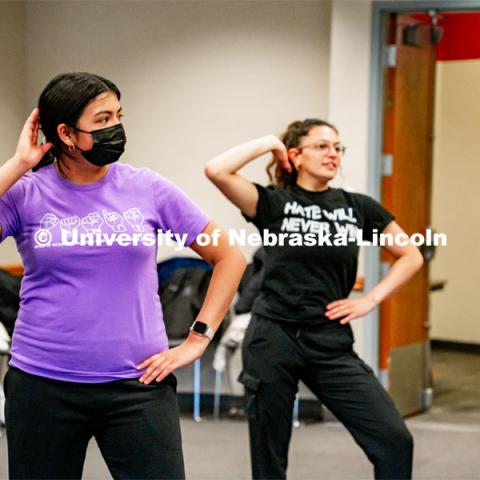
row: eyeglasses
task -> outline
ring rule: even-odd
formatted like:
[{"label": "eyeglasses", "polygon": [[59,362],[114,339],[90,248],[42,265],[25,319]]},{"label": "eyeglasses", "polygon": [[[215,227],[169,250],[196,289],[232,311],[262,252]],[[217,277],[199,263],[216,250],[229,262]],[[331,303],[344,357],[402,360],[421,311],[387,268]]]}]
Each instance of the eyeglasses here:
[{"label": "eyeglasses", "polygon": [[326,143],[313,143],[315,144],[302,145],[304,146],[297,147],[300,152],[304,149],[307,148],[312,148],[323,154],[326,154],[333,147],[337,155],[342,156],[345,154],[346,148],[345,146],[339,144],[333,145]]}]

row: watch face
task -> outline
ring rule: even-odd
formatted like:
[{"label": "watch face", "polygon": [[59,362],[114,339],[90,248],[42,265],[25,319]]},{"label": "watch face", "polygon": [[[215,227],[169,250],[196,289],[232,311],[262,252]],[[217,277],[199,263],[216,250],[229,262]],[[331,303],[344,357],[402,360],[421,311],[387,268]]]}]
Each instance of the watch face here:
[{"label": "watch face", "polygon": [[192,329],[193,331],[202,335],[205,335],[207,331],[208,327],[208,325],[202,322],[201,322],[198,321],[193,324]]}]

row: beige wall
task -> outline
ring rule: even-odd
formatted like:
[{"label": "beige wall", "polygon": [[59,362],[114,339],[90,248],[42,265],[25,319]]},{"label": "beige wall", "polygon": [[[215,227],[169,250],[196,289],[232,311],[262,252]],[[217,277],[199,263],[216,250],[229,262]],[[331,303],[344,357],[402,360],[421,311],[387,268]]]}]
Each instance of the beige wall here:
[{"label": "beige wall", "polygon": [[347,153],[342,162],[342,173],[336,180],[336,185],[359,192],[367,193],[367,167],[369,92],[371,40],[371,2],[362,0],[342,0],[333,2],[332,13],[330,67],[329,75],[330,81],[329,112],[330,120],[339,128],[342,141],[347,147]]},{"label": "beige wall", "polygon": [[[371,0],[320,1],[116,2],[85,2],[63,1],[0,2],[0,23],[2,70],[0,85],[3,118],[10,119],[0,123],[0,151],[5,159],[11,155],[22,123],[46,82],[56,73],[74,70],[94,71],[109,77],[118,83],[124,95],[125,121],[129,141],[125,160],[137,166],[146,165],[164,174],[186,190],[214,219],[227,228],[246,226],[240,216],[202,176],[202,166],[209,158],[232,145],[269,132],[280,133],[290,120],[314,115],[327,118],[337,124],[348,151],[337,185],[367,193],[368,166],[367,153],[368,86],[370,71]],[[475,313],[475,305],[462,305],[460,314],[446,313],[455,300],[474,298],[474,292],[465,293],[464,287],[475,288],[474,281],[457,288],[452,265],[462,274],[466,260],[458,261],[452,236],[449,247],[440,251],[432,267],[432,278],[449,278],[446,292],[432,295],[433,337],[477,341],[462,327]],[[443,171],[436,164],[434,194],[434,227],[447,231],[446,216],[437,214],[437,198],[444,200],[448,197],[439,193],[441,182],[457,183],[449,169]],[[245,168],[245,174],[253,180],[265,182],[264,160]],[[18,258],[11,242],[0,246],[0,263],[15,262]],[[471,148],[461,152],[463,168],[456,170],[474,179],[475,163],[465,164]],[[363,332],[366,322],[354,322],[359,352],[364,351]],[[455,195],[454,205],[469,205],[467,199],[458,201],[469,192]],[[475,216],[467,214],[463,223],[474,222]],[[168,256],[175,252],[162,250],[161,257]],[[437,147],[441,144],[439,127]]]},{"label": "beige wall", "polygon": [[477,237],[480,233],[480,216],[478,212],[479,197],[477,184],[480,177],[480,143],[478,132],[480,121],[480,60],[438,62],[435,113],[435,136],[432,209],[432,228],[448,234],[448,247],[438,248],[436,257],[431,266],[431,278],[447,280],[445,290],[431,293],[431,308],[432,338],[459,342],[480,343],[480,329],[479,325],[480,309],[478,302],[480,255]]},{"label": "beige wall", "polygon": [[[114,9],[111,2],[53,2],[29,2],[27,10],[27,101],[32,105],[46,82],[57,73],[74,70],[94,71],[113,79],[122,89],[128,145],[124,160],[137,166],[148,166],[167,176],[184,189],[219,223],[226,228],[238,228],[247,224],[203,176],[202,167],[207,160],[230,146],[271,132],[280,133],[291,120],[308,116],[326,117],[328,113],[329,47],[331,1],[259,2],[115,2]],[[265,182],[264,161],[259,161],[245,169],[245,174],[254,180]],[[170,250],[161,252],[161,256],[172,255]]]},{"label": "beige wall", "polygon": [[[371,37],[371,2],[366,0],[335,0],[332,5],[332,14],[330,48],[329,93],[329,117],[339,130],[342,142],[347,146],[347,153],[342,162],[341,173],[334,182],[335,186],[360,192],[367,193],[367,163],[369,92]],[[370,346],[365,343],[369,335],[368,331],[371,327],[371,318],[365,318],[352,323],[356,341],[355,346],[357,352],[371,364],[376,365],[374,354],[377,344]],[[359,267],[359,275],[363,275],[364,269],[363,252],[361,252]]]},{"label": "beige wall", "polygon": [[[0,129],[0,163],[12,156],[15,150],[18,135],[23,123],[24,114],[25,74],[26,67],[24,55],[25,9],[23,2],[0,2],[0,63],[1,67],[0,82],[0,110],[1,114]],[[12,239],[8,239],[0,246],[0,265],[8,263],[19,263],[19,258],[15,244]]]}]

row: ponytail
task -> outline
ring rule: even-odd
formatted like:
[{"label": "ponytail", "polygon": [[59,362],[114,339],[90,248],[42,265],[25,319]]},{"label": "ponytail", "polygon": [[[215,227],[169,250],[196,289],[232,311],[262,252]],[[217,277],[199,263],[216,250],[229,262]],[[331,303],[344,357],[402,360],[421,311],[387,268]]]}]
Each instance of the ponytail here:
[{"label": "ponytail", "polygon": [[[309,118],[302,121],[295,121],[288,125],[287,129],[280,137],[280,139],[284,144],[287,149],[298,147],[300,142],[301,138],[307,135],[313,127],[322,126],[330,128],[338,134],[338,131],[335,126],[325,121],[314,118]],[[280,166],[280,160],[275,152],[272,159],[267,166],[266,171],[271,183],[281,188],[285,188],[289,185],[293,185],[296,183],[298,174],[292,164],[292,171],[288,172]]]}]

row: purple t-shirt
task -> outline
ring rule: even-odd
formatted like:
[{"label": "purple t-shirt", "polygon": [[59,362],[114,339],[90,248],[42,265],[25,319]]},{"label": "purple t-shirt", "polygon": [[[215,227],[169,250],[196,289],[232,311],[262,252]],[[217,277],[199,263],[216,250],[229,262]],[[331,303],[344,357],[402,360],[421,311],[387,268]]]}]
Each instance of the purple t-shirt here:
[{"label": "purple t-shirt", "polygon": [[25,175],[3,195],[0,201],[0,224],[3,230],[2,239],[11,235],[15,238],[25,269],[21,290],[20,308],[13,335],[10,364],[29,373],[59,380],[92,383],[139,377],[141,373],[134,367],[151,355],[169,349],[159,297],[156,264],[158,230],[185,235],[185,244],[190,245],[210,220],[180,189],[161,176],[148,169],[138,169],[125,164],[116,163],[109,166],[107,174],[98,182],[86,185],[73,184],[58,174],[53,165]]}]

